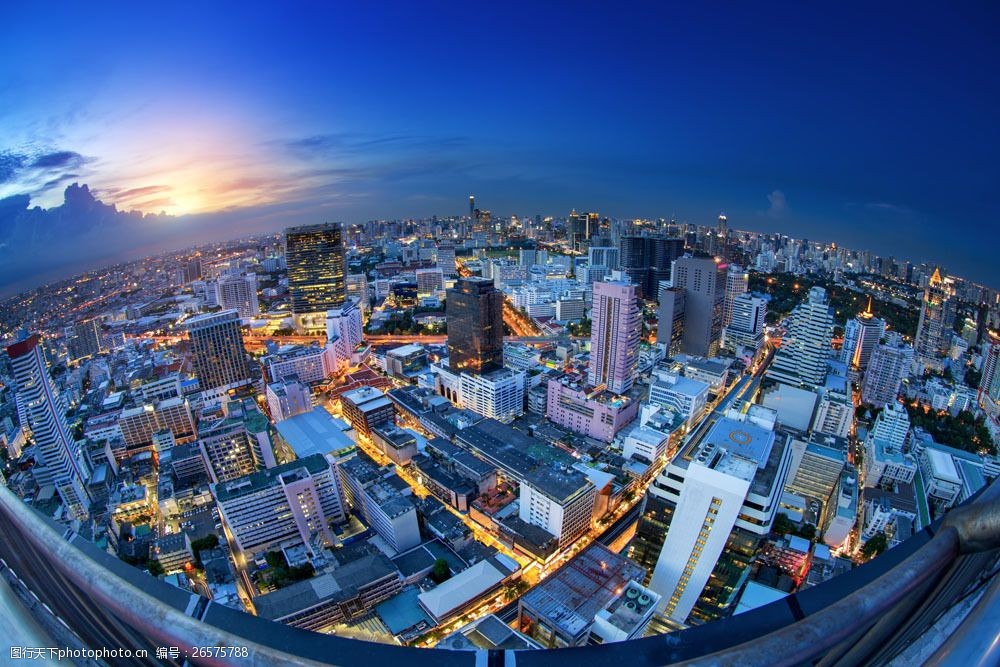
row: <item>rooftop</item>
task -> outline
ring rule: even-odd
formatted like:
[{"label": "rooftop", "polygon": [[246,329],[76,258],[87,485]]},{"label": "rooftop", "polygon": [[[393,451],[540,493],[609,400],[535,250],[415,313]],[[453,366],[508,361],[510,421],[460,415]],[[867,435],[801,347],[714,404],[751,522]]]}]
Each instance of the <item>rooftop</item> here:
[{"label": "rooftop", "polygon": [[335,453],[353,448],[356,443],[344,432],[343,423],[339,423],[323,407],[315,407],[311,411],[294,416],[277,423],[276,428],[279,434],[292,449],[296,456],[300,458],[315,454]]},{"label": "rooftop", "polygon": [[567,637],[578,637],[588,628],[599,611],[616,598],[630,581],[643,579],[646,573],[642,567],[598,543],[593,543],[554,573],[526,593],[520,602],[558,628]]},{"label": "rooftop", "polygon": [[258,471],[248,475],[226,482],[213,485],[213,489],[218,502],[224,502],[268,488],[278,483],[278,478],[286,473],[295,472],[304,469],[311,474],[316,474],[330,467],[324,456],[315,454],[271,468]]}]

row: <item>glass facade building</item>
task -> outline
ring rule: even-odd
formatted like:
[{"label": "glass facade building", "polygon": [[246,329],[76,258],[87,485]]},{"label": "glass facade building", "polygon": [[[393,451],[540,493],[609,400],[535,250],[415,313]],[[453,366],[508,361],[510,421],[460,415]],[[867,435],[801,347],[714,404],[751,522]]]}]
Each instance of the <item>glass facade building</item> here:
[{"label": "glass facade building", "polygon": [[341,226],[336,222],[286,228],[285,232],[285,253],[287,268],[289,294],[292,312],[296,314],[322,312],[340,305],[346,300],[345,253]]},{"label": "glass facade building", "polygon": [[503,340],[504,332],[502,316],[503,295],[488,278],[459,278],[455,287],[447,291],[446,309],[448,332],[448,348],[450,369],[454,372],[480,373],[502,367],[503,361]]}]

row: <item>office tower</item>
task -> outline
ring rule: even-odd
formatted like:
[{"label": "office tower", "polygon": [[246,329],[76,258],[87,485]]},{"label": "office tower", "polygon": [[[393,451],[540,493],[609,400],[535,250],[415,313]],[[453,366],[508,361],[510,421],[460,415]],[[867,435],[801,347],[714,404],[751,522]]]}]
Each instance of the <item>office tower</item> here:
[{"label": "office tower", "polygon": [[427,269],[418,269],[414,272],[417,285],[417,291],[418,297],[431,295],[443,289],[444,284],[443,271],[439,268],[431,268]]},{"label": "office tower", "polygon": [[295,317],[296,328],[308,331],[322,328],[324,314],[327,310],[340,306],[346,299],[345,269],[346,265],[341,226],[337,222],[286,228],[285,233],[285,253],[291,310]]},{"label": "office tower", "polygon": [[874,317],[871,308],[872,301],[870,297],[866,310],[853,319],[848,321],[845,326],[844,341],[840,357],[840,361],[849,367],[862,371],[866,370],[875,347],[879,342],[885,332],[885,323],[882,319]]},{"label": "office tower", "polygon": [[733,306],[735,300],[738,296],[747,292],[748,282],[748,274],[746,270],[739,266],[734,264],[730,264],[727,271],[725,296],[723,308],[723,327],[728,327],[732,320]]},{"label": "office tower", "polygon": [[469,214],[470,220],[474,220],[476,216],[475,199],[474,195],[469,195]]},{"label": "office tower", "polygon": [[465,372],[478,373],[502,367],[503,341],[504,335],[502,313],[504,295],[495,286],[491,279],[471,277],[459,279],[454,288],[447,290],[446,312],[448,335],[449,368],[454,372]]},{"label": "office tower", "polygon": [[717,353],[721,340],[727,269],[726,265],[707,258],[681,257],[673,262],[672,287],[684,290],[684,322],[681,352],[691,355],[702,356],[713,356]]},{"label": "office tower", "polygon": [[913,482],[916,472],[916,463],[911,454],[903,452],[909,438],[910,426],[907,410],[903,405],[893,401],[880,412],[865,441],[865,451],[863,459],[865,471],[865,486],[870,488],[885,484],[903,483],[908,484]]},{"label": "office tower", "polygon": [[456,272],[455,247],[452,243],[442,243],[438,245],[436,256],[436,266],[442,270],[445,276],[454,276]]},{"label": "office tower", "polygon": [[560,547],[568,546],[589,530],[593,516],[598,490],[585,474],[574,469],[561,469],[540,466],[527,474],[519,485],[519,518],[525,522],[543,529],[557,539]]},{"label": "office tower", "polygon": [[678,288],[666,288],[659,291],[657,342],[667,346],[667,356],[672,357],[680,353],[682,347],[684,331],[685,297],[685,290]]},{"label": "office tower", "polygon": [[728,224],[727,218],[725,214],[720,214],[717,221],[716,240],[712,250],[724,260],[727,258],[729,235]]},{"label": "office tower", "polygon": [[875,346],[861,385],[861,403],[869,403],[880,408],[890,403],[895,403],[898,395],[900,386],[908,375],[913,364],[913,348],[903,342],[898,333],[892,332],[886,335],[885,341]]},{"label": "office tower", "polygon": [[532,247],[530,248],[524,248],[519,250],[519,256],[518,263],[522,266],[527,267],[529,270],[535,264],[536,258],[536,249]]},{"label": "office tower", "polygon": [[724,329],[724,347],[737,352],[740,348],[756,353],[763,344],[763,335],[766,313],[766,302],[763,298],[754,296],[747,291],[734,298],[730,324]]},{"label": "office tower", "polygon": [[981,408],[993,419],[1000,418],[1000,332],[989,331],[987,340],[983,344],[983,362],[981,370],[982,375],[978,388],[978,402]]},{"label": "office tower", "polygon": [[612,270],[617,270],[619,263],[620,249],[616,247],[602,246],[591,246],[588,250],[588,258],[589,274],[588,279],[590,283],[602,281]]},{"label": "office tower", "polygon": [[954,294],[953,284],[950,279],[943,279],[938,268],[935,269],[925,289],[916,335],[914,341],[915,363],[921,367],[939,370],[943,369],[943,359],[947,354],[950,344],[955,314],[955,304],[952,298]]},{"label": "office tower", "polygon": [[359,307],[363,313],[367,312],[370,308],[369,289],[367,277],[363,272],[358,274],[348,274],[346,277],[346,289],[347,297],[357,302]]},{"label": "office tower", "polygon": [[70,359],[74,361],[85,358],[92,357],[108,351],[101,328],[101,321],[97,318],[75,323],[70,330],[70,338],[66,341]]},{"label": "office tower", "polygon": [[361,312],[357,305],[353,301],[349,301],[336,308],[331,309],[326,312],[327,355],[331,349],[334,353],[329,359],[333,364],[335,373],[346,371],[354,361],[354,353],[363,344],[363,320]]},{"label": "office tower", "polygon": [[684,239],[657,235],[651,236],[623,236],[620,241],[620,268],[626,272],[632,281],[638,285],[641,298],[652,301],[657,298],[660,281],[672,280],[672,263],[684,253]]},{"label": "office tower", "polygon": [[810,290],[807,300],[795,307],[792,313],[789,329],[775,355],[773,364],[767,375],[772,380],[794,386],[816,387],[824,385],[831,343],[833,326],[833,316],[824,288],[814,287]]},{"label": "office tower", "polygon": [[336,543],[330,524],[344,522],[346,518],[338,474],[321,454],[314,454],[282,465],[224,482],[213,484],[212,489],[221,517],[226,524],[237,548],[247,554],[258,553],[290,541],[304,543],[310,550],[316,537],[329,546]]},{"label": "office tower", "polygon": [[226,310],[220,312],[201,315],[188,320],[185,324],[191,343],[192,358],[194,371],[199,380],[200,391],[215,391],[219,393],[251,383],[251,373],[244,349],[239,314],[236,310]]},{"label": "office tower", "polygon": [[238,311],[241,318],[256,318],[260,313],[257,290],[257,279],[256,274],[251,273],[244,275],[232,275],[220,277],[216,283],[217,303],[224,309],[234,309]]},{"label": "office tower", "polygon": [[200,259],[195,258],[186,263],[183,270],[185,284],[201,279],[202,275],[202,268]]},{"label": "office tower", "polygon": [[[588,214],[582,213],[578,213],[574,210],[570,214],[567,220],[567,235],[572,249],[577,249],[581,243],[589,239],[589,235]],[[598,214],[590,214],[596,218]]]},{"label": "office tower", "polygon": [[[733,582],[716,582],[717,565],[734,536],[744,536],[755,543],[769,532],[778,509],[788,472],[791,450],[784,438],[778,439],[774,431],[776,412],[754,405],[746,414],[733,410],[718,420],[688,460],[679,456],[660,474],[649,492],[677,504],[649,585],[651,589],[662,596],[658,609],[665,617],[685,623],[708,584],[725,587]],[[716,596],[711,596],[720,608],[726,604]],[[738,568],[727,568],[739,577]]]},{"label": "office tower", "polygon": [[40,338],[37,334],[5,348],[10,360],[17,393],[19,410],[24,414],[20,425],[30,430],[36,447],[35,464],[31,471],[39,485],[53,484],[69,516],[74,519],[84,520],[88,517],[90,500],[85,485],[89,476],[79,451],[71,436],[65,415],[65,408],[46,369]]},{"label": "office tower", "polygon": [[594,284],[593,295],[591,347],[588,377],[588,384],[593,387],[604,386],[613,393],[624,394],[632,387],[638,359],[638,349],[641,332],[641,315],[637,301],[637,286],[626,280],[617,279]]},{"label": "office tower", "polygon": [[482,416],[504,422],[509,422],[524,413],[525,375],[523,371],[502,368],[479,374],[464,373],[460,374],[460,396],[462,406]]}]

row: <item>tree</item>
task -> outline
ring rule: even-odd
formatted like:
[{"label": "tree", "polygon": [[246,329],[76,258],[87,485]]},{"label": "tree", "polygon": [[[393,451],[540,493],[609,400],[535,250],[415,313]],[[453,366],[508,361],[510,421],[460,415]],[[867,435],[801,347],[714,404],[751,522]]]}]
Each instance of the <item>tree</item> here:
[{"label": "tree", "polygon": [[147,563],[147,568],[151,576],[158,577],[166,573],[164,569],[157,559],[150,559]]},{"label": "tree", "polygon": [[439,584],[445,581],[451,577],[450,567],[446,559],[442,558],[437,558],[434,563],[430,575],[432,580]]},{"label": "tree", "polygon": [[880,533],[868,540],[861,549],[861,554],[867,559],[871,559],[885,551],[888,546],[888,541],[884,532],[880,532]]}]

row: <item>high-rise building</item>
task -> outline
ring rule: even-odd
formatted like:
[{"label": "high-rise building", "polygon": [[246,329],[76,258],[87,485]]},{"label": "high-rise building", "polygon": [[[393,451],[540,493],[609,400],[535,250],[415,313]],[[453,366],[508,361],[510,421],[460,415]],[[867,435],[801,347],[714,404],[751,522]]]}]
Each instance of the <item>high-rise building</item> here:
[{"label": "high-rise building", "polygon": [[309,388],[293,376],[278,382],[269,383],[266,388],[266,398],[271,418],[276,423],[304,413],[312,411],[313,407]]},{"label": "high-rise building", "polygon": [[744,292],[736,297],[733,301],[732,314],[731,320],[724,330],[724,347],[737,352],[740,348],[756,353],[762,346],[766,312],[766,302],[763,298],[754,296],[748,292]]},{"label": "high-rise building", "polygon": [[826,291],[820,287],[813,287],[810,291],[807,300],[796,306],[792,313],[789,329],[775,355],[773,364],[767,375],[772,380],[794,386],[809,386],[814,387],[823,385],[825,380],[833,330],[833,315],[827,299]]},{"label": "high-rise building", "polygon": [[954,290],[951,279],[943,279],[938,268],[934,269],[924,293],[918,326],[914,343],[915,363],[921,367],[940,370],[944,367],[943,360],[949,351],[955,315]]},{"label": "high-rise building", "polygon": [[594,284],[593,297],[591,344],[588,382],[591,387],[604,386],[613,393],[624,394],[632,387],[638,359],[638,349],[641,332],[641,314],[638,306],[636,285],[620,278]]},{"label": "high-rise building", "polygon": [[748,284],[748,274],[746,270],[739,266],[734,264],[730,264],[727,271],[726,280],[726,288],[723,309],[723,327],[728,327],[732,321],[733,307],[736,298],[741,295],[747,292]]},{"label": "high-rise building", "polygon": [[198,446],[207,465],[207,471],[214,482],[227,481],[253,472],[262,468],[271,468],[277,465],[270,437],[269,420],[260,411],[253,398],[240,401],[228,401],[222,407],[209,414],[203,413],[198,425]]},{"label": "high-rise building", "polygon": [[201,391],[215,391],[220,393],[251,383],[251,374],[243,344],[239,313],[235,310],[226,310],[220,312],[201,315],[188,320],[185,324],[190,337],[194,371],[198,378]]},{"label": "high-rise building", "polygon": [[982,409],[995,418],[1000,415],[1000,332],[989,332],[988,339],[984,344],[982,374],[978,390],[978,400]]},{"label": "high-rise building", "polygon": [[667,355],[673,357],[681,352],[684,330],[685,290],[678,288],[666,288],[660,290],[659,297],[657,342],[667,346]]},{"label": "high-rise building", "polygon": [[462,406],[485,417],[492,418],[502,422],[509,422],[524,413],[525,375],[524,371],[501,368],[484,373],[474,374],[465,372],[460,374],[460,395]]},{"label": "high-rise building", "polygon": [[15,382],[19,408],[24,415],[20,425],[29,429],[36,447],[35,464],[31,471],[39,485],[53,484],[70,518],[83,520],[88,516],[90,499],[86,487],[89,475],[82,457],[71,435],[65,416],[65,407],[56,392],[55,386],[46,368],[40,337],[36,334],[7,348]]},{"label": "high-rise building", "polygon": [[465,372],[478,373],[502,367],[504,330],[502,317],[503,293],[496,288],[491,279],[471,277],[459,279],[454,288],[447,290],[446,312],[448,333],[449,368],[456,373]]},{"label": "high-rise building", "polygon": [[70,359],[74,361],[84,358],[93,357],[101,353],[107,352],[107,345],[105,344],[100,319],[94,318],[89,320],[78,322],[71,327],[70,334],[67,344]]},{"label": "high-rise building", "polygon": [[248,554],[260,552],[290,541],[304,543],[309,549],[317,535],[327,546],[336,542],[330,525],[343,522],[346,518],[338,474],[321,454],[314,454],[282,465],[224,482],[213,484],[212,489],[223,520],[228,527],[238,549]]},{"label": "high-rise building", "polygon": [[286,228],[285,233],[285,254],[287,269],[289,297],[297,328],[305,331],[322,330],[324,317],[327,310],[340,306],[346,300],[346,259],[341,226],[337,222]]},{"label": "high-rise building", "polygon": [[709,258],[681,257],[673,262],[672,287],[684,290],[684,322],[681,352],[691,355],[710,357],[718,353],[723,326],[723,310],[725,298],[728,266]]},{"label": "high-rise building", "polygon": [[890,332],[886,337],[885,341],[875,346],[862,382],[861,401],[879,407],[895,402],[903,380],[909,373],[912,366],[914,352],[912,347],[902,342],[898,333]]},{"label": "high-rise building", "polygon": [[427,269],[416,269],[415,274],[418,297],[431,295],[443,289],[444,283],[442,268],[429,268]]},{"label": "high-rise building", "polygon": [[357,274],[348,274],[346,277],[346,291],[348,298],[356,301],[362,312],[366,312],[370,309],[369,288],[367,277],[363,272]]},{"label": "high-rise building", "polygon": [[589,282],[597,282],[602,280],[613,270],[617,270],[619,263],[620,249],[616,247],[600,246],[591,246],[588,250],[588,262],[589,272],[588,276]]},{"label": "high-rise building", "polygon": [[220,277],[216,283],[217,303],[224,309],[236,309],[242,318],[253,318],[260,314],[257,290],[257,278],[254,273],[243,275],[230,275]]},{"label": "high-rise building", "polygon": [[783,439],[777,439],[774,430],[776,412],[755,405],[746,414],[731,410],[713,426],[691,458],[677,457],[660,475],[649,492],[677,504],[648,587],[662,596],[658,608],[664,616],[685,623],[711,578],[715,579],[716,566],[734,533],[741,532],[758,540],[769,532],[779,506],[791,458],[791,449]]},{"label": "high-rise building", "polygon": [[436,266],[442,270],[445,276],[454,276],[456,272],[455,247],[452,243],[440,243],[437,248],[436,255]]},{"label": "high-rise building", "polygon": [[620,267],[639,288],[641,299],[653,300],[657,298],[660,281],[672,280],[672,263],[684,253],[685,239],[660,235],[651,236],[623,236],[620,241]]},{"label": "high-rise building", "polygon": [[886,326],[884,320],[874,317],[871,308],[871,299],[870,297],[867,308],[855,318],[847,322],[845,326],[844,341],[840,357],[840,361],[849,367],[863,372],[867,369],[872,353],[885,332]]}]

